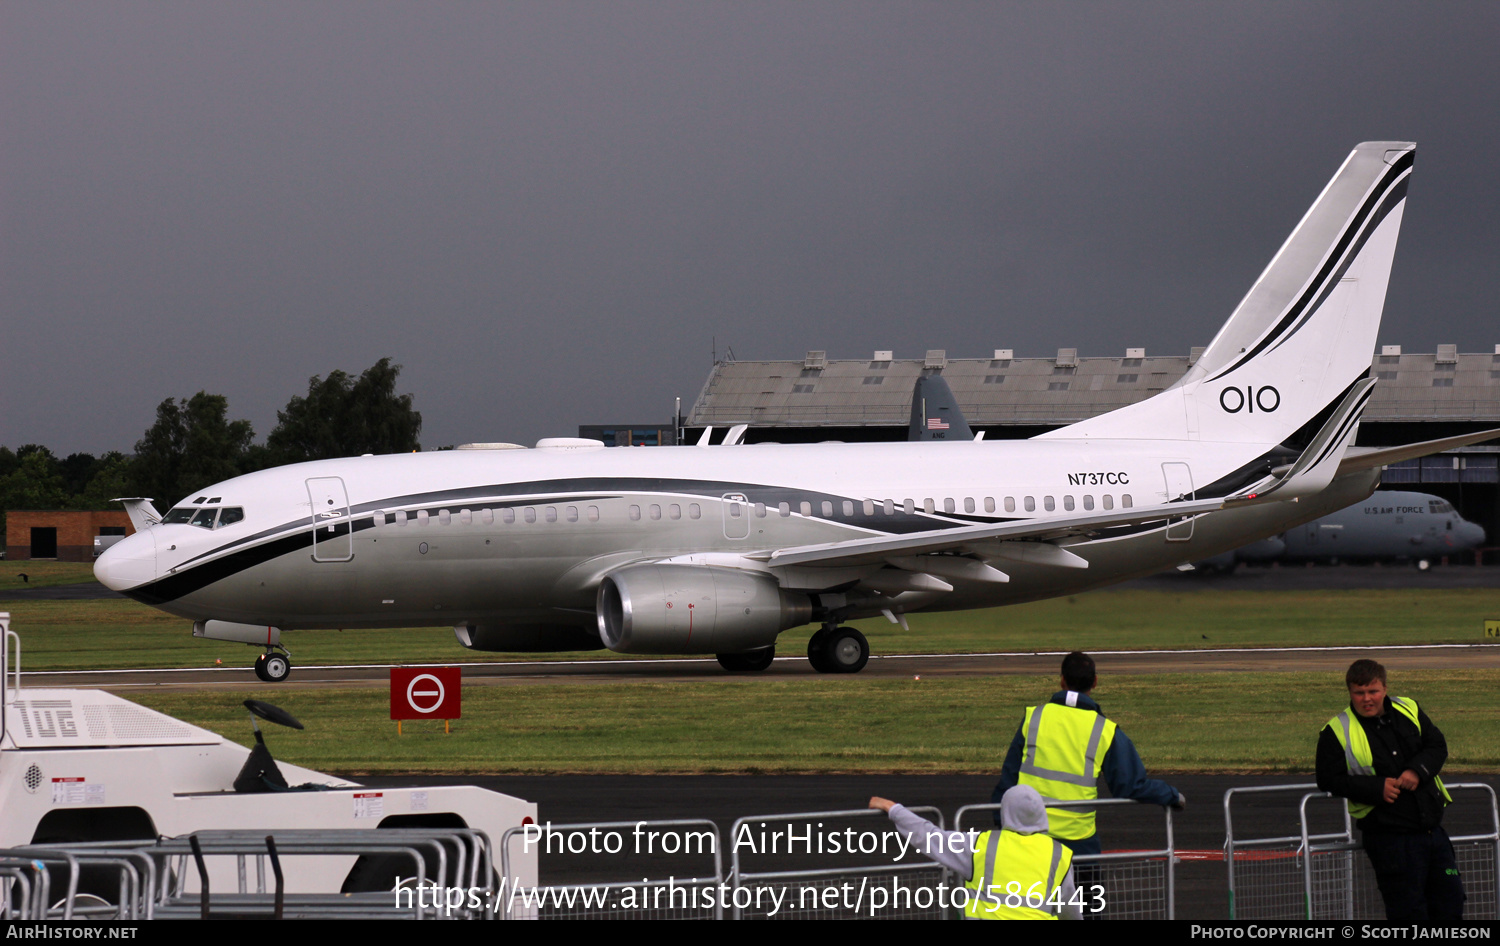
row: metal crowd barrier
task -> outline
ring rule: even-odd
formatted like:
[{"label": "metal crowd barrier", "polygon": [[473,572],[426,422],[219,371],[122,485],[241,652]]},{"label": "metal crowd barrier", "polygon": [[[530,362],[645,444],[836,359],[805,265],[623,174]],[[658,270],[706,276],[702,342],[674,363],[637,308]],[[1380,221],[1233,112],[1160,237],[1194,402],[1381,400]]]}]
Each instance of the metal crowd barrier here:
[{"label": "metal crowd barrier", "polygon": [[[498,919],[723,919],[724,878],[721,841],[716,823],[705,819],[531,825],[507,829],[500,841],[502,882],[491,912]],[[676,850],[664,853],[686,856],[696,854],[711,857],[712,873],[680,878],[600,881],[591,883],[544,885],[526,888],[518,886],[511,866],[513,850],[519,845],[536,844],[547,854],[549,839],[561,854],[575,853],[568,843],[573,836],[587,839],[583,850],[589,850],[603,837],[607,854],[616,837],[622,845],[637,845],[637,838],[651,832],[660,837],[674,836],[696,844],[698,851]],[[709,850],[703,850],[703,835],[707,835]]]},{"label": "metal crowd barrier", "polygon": [[[204,831],[183,837],[137,842],[97,842],[0,850],[0,919],[197,919],[209,915],[388,919],[483,918],[499,896],[499,884],[488,836],[474,829],[397,828],[360,830]],[[285,894],[280,877],[282,859],[331,856],[350,858],[387,856],[411,867],[400,892],[385,890],[355,893]],[[235,889],[205,889],[200,878],[197,891],[188,892],[189,878],[204,877],[208,859],[234,858]],[[431,892],[439,887],[475,892],[456,907],[416,894],[419,886]],[[82,870],[90,870],[94,888],[106,887],[113,900],[101,892],[79,892]],[[66,875],[66,887],[57,900],[53,900],[52,885]],[[268,863],[276,878],[268,883]]]},{"label": "metal crowd barrier", "polygon": [[[855,822],[878,817],[881,823],[877,834],[896,833],[883,811],[867,809],[781,814],[744,817],[734,821],[730,833],[731,853],[730,894],[734,919],[944,919],[946,902],[938,892],[941,887],[951,888],[954,882],[943,867],[918,855],[914,863],[892,863],[888,855],[876,864],[864,863],[863,851],[858,863],[830,868],[749,872],[745,870],[740,850],[746,832],[763,837],[783,836],[773,825],[786,825],[787,837],[827,838],[828,822]],[[934,807],[914,806],[908,809],[945,828],[942,813]],[[758,851],[757,857],[772,856]],[[805,830],[798,834],[799,823]]]},{"label": "metal crowd barrier", "polygon": [[[1172,808],[1161,807],[1164,817],[1164,847],[1152,850],[1108,852],[1096,855],[1075,855],[1073,859],[1075,882],[1083,892],[1086,906],[1102,902],[1101,910],[1084,909],[1084,918],[1102,920],[1143,919],[1175,919],[1176,855]],[[1119,806],[1144,807],[1131,799],[1098,799],[1078,802],[1046,801],[1047,807],[1100,811]],[[967,805],[959,809],[954,820],[955,830],[962,830],[965,816],[971,813],[991,813],[1001,810],[998,804]],[[1102,887],[1099,898],[1092,896],[1094,886]],[[992,819],[986,819],[986,830],[993,825]]]},{"label": "metal crowd barrier", "polygon": [[[1376,882],[1344,800],[1318,790],[1314,783],[1237,788],[1225,792],[1224,807],[1226,829],[1225,856],[1231,920],[1384,920],[1384,908]],[[1447,786],[1456,803],[1447,810],[1458,811],[1459,798],[1477,792],[1486,797],[1490,831],[1450,835],[1467,898],[1464,914],[1466,920],[1500,919],[1500,814],[1494,789],[1485,783],[1456,783]],[[1233,802],[1279,795],[1295,797],[1298,829],[1296,834],[1258,838],[1237,838],[1234,833]],[[1316,831],[1312,826],[1311,806],[1326,799],[1337,805],[1341,822],[1335,830]],[[1289,824],[1293,811],[1286,809]]]}]

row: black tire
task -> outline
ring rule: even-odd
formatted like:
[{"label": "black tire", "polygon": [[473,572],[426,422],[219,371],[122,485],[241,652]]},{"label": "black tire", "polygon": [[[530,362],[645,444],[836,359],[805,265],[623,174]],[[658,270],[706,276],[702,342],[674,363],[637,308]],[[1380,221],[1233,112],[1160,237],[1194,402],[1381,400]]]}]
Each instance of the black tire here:
[{"label": "black tire", "polygon": [[261,654],[255,659],[254,666],[254,672],[258,679],[265,682],[270,682],[266,675],[265,664],[267,654]]},{"label": "black tire", "polygon": [[865,667],[869,659],[870,654],[868,642],[864,635],[855,628],[841,627],[831,635],[825,649],[831,673],[857,673]]},{"label": "black tire", "polygon": [[766,670],[770,667],[775,655],[775,648],[773,646],[749,652],[730,654],[718,654],[716,657],[722,668],[731,672],[757,672]]},{"label": "black tire", "polygon": [[264,676],[262,677],[266,682],[275,683],[283,682],[289,677],[291,670],[291,662],[287,656],[277,653],[263,655]]},{"label": "black tire", "polygon": [[831,664],[828,654],[827,645],[832,633],[829,629],[825,628],[815,633],[809,640],[807,652],[808,659],[814,670],[820,673],[830,673],[835,671]]}]

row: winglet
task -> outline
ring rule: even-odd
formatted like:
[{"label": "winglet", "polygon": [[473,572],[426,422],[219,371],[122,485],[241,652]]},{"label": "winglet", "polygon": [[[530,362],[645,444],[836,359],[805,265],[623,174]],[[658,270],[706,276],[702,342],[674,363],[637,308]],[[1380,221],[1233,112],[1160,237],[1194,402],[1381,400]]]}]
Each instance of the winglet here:
[{"label": "winglet", "polygon": [[1357,430],[1359,419],[1373,391],[1376,381],[1367,377],[1355,383],[1300,456],[1283,472],[1261,481],[1229,498],[1225,503],[1257,501],[1265,499],[1287,500],[1315,494],[1325,489],[1335,477]]},{"label": "winglet", "polygon": [[155,509],[151,498],[133,497],[113,499],[109,502],[121,502],[135,530],[140,532],[150,528],[161,521],[161,514]]}]

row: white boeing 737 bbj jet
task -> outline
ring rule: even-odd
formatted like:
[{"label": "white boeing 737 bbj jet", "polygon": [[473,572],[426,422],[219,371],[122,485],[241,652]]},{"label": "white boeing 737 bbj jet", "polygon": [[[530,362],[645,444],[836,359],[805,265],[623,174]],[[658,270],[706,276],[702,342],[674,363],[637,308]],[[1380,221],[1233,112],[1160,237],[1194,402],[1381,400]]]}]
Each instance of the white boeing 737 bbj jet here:
[{"label": "white boeing 737 bbj jet", "polygon": [[533,449],[475,449],[309,462],[253,473],[212,486],[159,517],[146,500],[125,500],[139,531],[102,554],[95,573],[110,588],[193,621],[195,635],[264,645],[256,670],[263,679],[283,680],[291,669],[281,630],[452,625],[464,646],[488,651],[549,651],[605,647],[621,653],[715,654],[727,670],[769,667],[781,631],[816,622],[807,657],[822,672],[858,672],[869,658],[868,642],[844,620],[882,615],[899,624],[907,612],[980,608],[1069,594],[1220,553],[1354,503],[1374,491],[1382,465],[1493,437],[1500,431],[1378,450],[1351,446],[1374,382],[1369,373],[1414,156],[1410,142],[1371,142],[1356,147],[1186,377],[1143,402],[1025,441],[707,446],[611,449],[587,440],[543,440]]}]

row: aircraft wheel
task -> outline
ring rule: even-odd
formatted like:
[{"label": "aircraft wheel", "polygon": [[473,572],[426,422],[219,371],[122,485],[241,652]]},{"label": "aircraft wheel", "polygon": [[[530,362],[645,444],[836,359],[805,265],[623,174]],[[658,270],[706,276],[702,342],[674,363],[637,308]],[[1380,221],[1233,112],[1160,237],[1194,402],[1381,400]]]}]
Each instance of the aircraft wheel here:
[{"label": "aircraft wheel", "polygon": [[266,675],[266,660],[268,655],[262,654],[255,659],[254,666],[254,671],[257,678],[268,683],[269,679]]},{"label": "aircraft wheel", "polygon": [[750,652],[730,654],[719,654],[715,656],[725,671],[738,672],[753,672],[764,671],[771,666],[776,651],[773,646]]},{"label": "aircraft wheel", "polygon": [[264,668],[264,674],[262,678],[267,682],[276,683],[283,682],[289,677],[291,670],[290,658],[278,653],[263,654]]},{"label": "aircraft wheel", "polygon": [[820,673],[831,673],[837,671],[832,665],[828,653],[828,643],[833,633],[829,628],[822,628],[810,638],[807,651],[808,659],[814,670]]},{"label": "aircraft wheel", "polygon": [[867,663],[870,655],[868,642],[864,635],[855,628],[841,627],[832,634],[825,648],[831,672],[842,673],[856,673],[863,669]]}]

